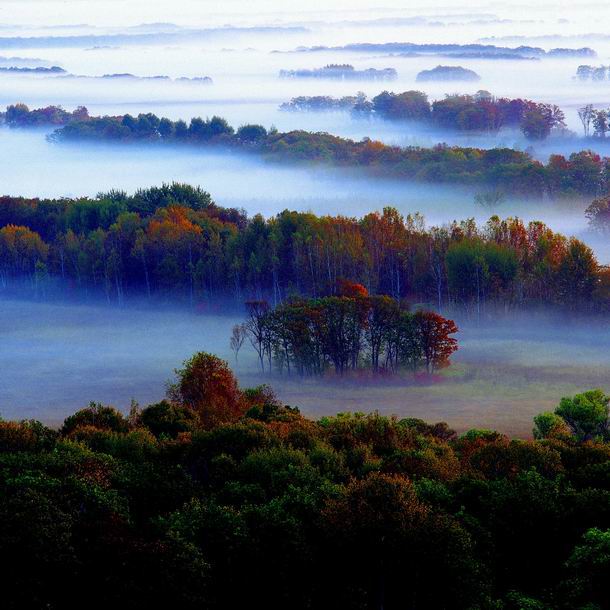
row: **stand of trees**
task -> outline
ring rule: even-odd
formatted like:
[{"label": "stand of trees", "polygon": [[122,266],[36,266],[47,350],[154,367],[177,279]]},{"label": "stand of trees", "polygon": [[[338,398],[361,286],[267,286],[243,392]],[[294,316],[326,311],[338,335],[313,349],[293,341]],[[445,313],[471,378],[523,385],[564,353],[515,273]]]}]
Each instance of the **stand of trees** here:
[{"label": "stand of trees", "polygon": [[396,373],[403,369],[414,372],[423,369],[431,373],[450,364],[449,357],[458,349],[457,340],[450,336],[458,331],[456,324],[434,312],[420,311],[413,313],[397,300],[387,296],[369,296],[364,286],[342,282],[341,295],[314,299],[295,299],[271,309],[266,301],[247,302],[248,321],[233,329],[233,337],[247,337],[258,355],[262,371],[275,369],[281,373],[311,376],[323,376],[331,367],[336,375],[368,369],[374,373]]},{"label": "stand of trees", "polygon": [[445,82],[450,81],[469,81],[471,82],[480,80],[480,75],[474,71],[460,66],[447,66],[439,65],[434,68],[420,71],[416,77],[416,82],[441,81]]},{"label": "stand of trees", "polygon": [[[431,183],[473,185],[491,188],[526,197],[598,196],[609,192],[610,161],[590,151],[575,152],[568,157],[553,154],[546,165],[532,158],[528,153],[506,148],[490,150],[447,146],[443,143],[431,148],[389,146],[366,138],[358,142],[324,133],[297,131],[282,133],[256,125],[243,125],[236,130],[220,117],[208,119],[194,118],[189,123],[160,118],[153,114],[95,117],[85,116],[85,109],[78,110],[78,120],[63,115],[64,110],[51,108],[29,111],[26,107],[16,110],[10,106],[4,116],[5,123],[15,126],[42,124],[43,116],[59,117],[68,122],[49,136],[54,141],[135,142],[151,144],[186,144],[199,147],[222,147],[260,155],[263,159],[278,163],[321,164],[336,167],[363,168],[373,175]],[[472,103],[461,96],[454,96],[435,103],[438,124],[456,126],[460,124],[488,128],[493,119],[495,125],[507,124],[517,116],[524,133],[534,138],[545,137],[561,117],[560,111],[554,107],[539,104],[530,109],[529,102],[507,99],[505,109],[500,100],[489,102],[491,108],[504,108],[506,114],[471,112],[467,110],[489,103],[485,101]],[[378,103],[397,112],[392,94],[381,94],[383,99]],[[408,104],[416,113],[423,109],[423,101],[419,97]],[[30,119],[31,112],[38,118]]]},{"label": "stand of trees", "polygon": [[242,211],[218,207],[207,192],[180,183],[138,191],[133,196],[119,191],[102,194],[96,198],[48,200],[0,197],[0,286],[7,289],[28,288],[43,297],[52,290],[104,294],[110,299],[121,301],[126,293],[194,302],[230,297],[240,304],[245,300],[268,300],[276,305],[295,295],[315,298],[339,295],[341,280],[362,284],[371,295],[385,294],[416,303],[430,303],[439,312],[449,305],[481,313],[488,305],[515,308],[540,305],[561,307],[580,312],[607,310],[610,302],[608,270],[599,266],[592,251],[579,240],[558,235],[542,223],[492,217],[483,227],[470,220],[428,229],[419,215],[403,217],[392,207],[357,218],[285,211],[267,220],[258,215],[248,219]]},{"label": "stand of trees", "polygon": [[605,139],[607,134],[610,130],[610,109],[596,109],[592,104],[588,104],[578,110],[578,115],[581,121],[583,128],[584,137],[592,137],[600,139]]},{"label": "stand of trees", "polygon": [[602,65],[598,66],[586,65],[582,65],[578,66],[576,75],[579,80],[584,81],[605,81],[610,79],[610,67]]},{"label": "stand of trees", "polygon": [[585,212],[587,218],[592,229],[601,233],[610,234],[610,197],[605,197],[594,200]]},{"label": "stand of trees", "polygon": [[108,405],[92,404],[67,418],[60,430],[49,429],[38,421],[0,422],[0,548],[3,558],[3,608],[82,608],[84,598],[91,608],[241,608],[296,609],[321,608],[407,610],[608,609],[607,577],[610,567],[610,445],[608,441],[608,398],[600,389],[562,399],[556,410],[536,417],[533,441],[517,440],[489,430],[471,430],[459,436],[444,423],[430,424],[421,420],[346,413],[311,421],[278,401],[268,387],[241,390],[226,363],[201,352],[183,364],[166,400],[143,408],[134,405],[128,417]]},{"label": "stand of trees", "polygon": [[377,69],[373,68],[357,70],[350,64],[330,64],[321,68],[313,69],[281,70],[279,74],[280,78],[314,78],[344,80],[371,80],[375,81],[380,80],[395,80],[398,74],[394,68]]},{"label": "stand of trees", "polygon": [[532,140],[541,140],[546,138],[555,130],[565,130],[565,115],[556,105],[534,102],[530,100],[501,98],[496,98],[486,91],[480,91],[473,95],[452,94],[430,103],[426,94],[420,91],[406,91],[398,94],[385,91],[369,101],[363,93],[338,99],[326,96],[304,97],[293,98],[290,102],[282,105],[280,109],[298,111],[308,110],[312,111],[342,109],[349,109],[356,118],[376,116],[387,120],[423,122],[439,128],[464,131],[497,131],[503,128],[520,129],[526,137]]},{"label": "stand of trees", "polygon": [[354,96],[345,96],[340,98],[336,98],[331,96],[300,96],[292,98],[291,100],[280,105],[280,110],[296,112],[321,112],[341,110],[352,111],[357,105],[369,103],[366,94],[359,92]]},{"label": "stand of trees", "polygon": [[87,109],[83,106],[77,107],[73,112],[69,112],[58,106],[49,106],[30,110],[27,105],[21,103],[7,106],[6,110],[1,116],[4,123],[12,127],[35,127],[64,126],[72,122],[79,122],[89,120],[89,114]]}]

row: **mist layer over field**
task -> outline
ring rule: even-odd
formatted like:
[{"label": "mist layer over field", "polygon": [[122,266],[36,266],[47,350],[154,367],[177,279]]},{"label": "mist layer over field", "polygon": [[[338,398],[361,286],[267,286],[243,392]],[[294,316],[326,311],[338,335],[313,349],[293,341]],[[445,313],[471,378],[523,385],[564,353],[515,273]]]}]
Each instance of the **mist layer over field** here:
[{"label": "mist layer over field", "polygon": [[116,309],[99,306],[69,306],[0,301],[0,333],[3,348],[0,352],[0,414],[5,418],[35,418],[55,424],[90,400],[113,404],[127,412],[132,398],[144,404],[160,400],[174,368],[196,351],[203,350],[218,354],[233,364],[244,387],[270,382],[285,403],[299,406],[306,415],[317,416],[338,411],[378,411],[434,421],[444,420],[461,431],[474,427],[488,427],[521,436],[530,434],[532,416],[555,405],[561,397],[598,386],[610,391],[608,382],[610,327],[597,322],[565,324],[565,320],[526,317],[479,325],[463,320],[459,336],[461,348],[454,358],[454,366],[432,380],[415,381],[409,378],[372,382],[329,379],[320,381],[260,376],[253,350],[244,345],[237,366],[229,349],[230,327],[242,319],[213,313],[198,315],[178,311],[141,309]]},{"label": "mist layer over field", "polygon": [[602,261],[610,261],[610,250],[606,241],[589,232],[583,211],[588,202],[576,199],[559,202],[507,199],[491,210],[475,205],[474,196],[485,187],[438,186],[372,177],[361,171],[322,168],[287,168],[242,154],[204,151],[189,147],[169,147],[128,145],[52,144],[45,139],[45,130],[24,130],[0,129],[0,147],[11,151],[6,163],[0,164],[0,182],[3,194],[32,197],[69,197],[92,196],[115,188],[130,192],[164,182],[179,181],[200,186],[209,191],[220,206],[244,208],[250,216],[259,213],[270,216],[287,209],[334,215],[361,216],[389,205],[405,214],[423,213],[428,225],[437,225],[471,217],[484,224],[491,214],[505,216],[515,215],[527,220],[542,220],[556,230],[583,238],[595,248]]}]

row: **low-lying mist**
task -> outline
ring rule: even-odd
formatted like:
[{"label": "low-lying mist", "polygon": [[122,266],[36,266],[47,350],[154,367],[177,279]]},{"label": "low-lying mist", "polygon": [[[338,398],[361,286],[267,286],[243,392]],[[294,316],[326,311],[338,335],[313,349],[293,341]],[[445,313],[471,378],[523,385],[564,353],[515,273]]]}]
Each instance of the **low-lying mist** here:
[{"label": "low-lying mist", "polygon": [[0,129],[0,147],[12,151],[0,166],[1,194],[34,197],[69,197],[92,196],[115,188],[130,192],[165,182],[178,181],[200,186],[210,192],[219,205],[246,209],[249,215],[260,213],[268,217],[286,209],[336,215],[359,216],[391,206],[395,207],[404,215],[422,213],[428,225],[437,225],[472,217],[483,223],[493,214],[521,217],[525,220],[541,220],[557,231],[582,238],[596,249],[602,263],[610,262],[610,250],[606,240],[588,232],[584,210],[589,202],[580,200],[548,201],[508,199],[492,208],[484,208],[475,204],[475,195],[486,190],[482,187],[443,186],[372,177],[363,171],[281,166],[242,154],[179,147],[72,143],[54,144],[47,141],[45,130]]},{"label": "low-lying mist", "polygon": [[[4,73],[0,75],[0,107],[21,101],[33,107],[61,104],[68,108],[86,104],[94,114],[121,114],[153,111],[173,119],[189,119],[193,116],[220,114],[235,122],[273,124],[283,130],[300,128],[326,131],[352,137],[369,136],[393,143],[406,143],[405,136],[415,131],[412,126],[366,124],[336,115],[332,117],[294,115],[278,112],[279,105],[297,96],[347,96],[362,91],[371,98],[386,90],[397,92],[420,89],[432,100],[443,99],[446,94],[473,94],[484,88],[499,97],[522,98],[557,104],[565,111],[568,128],[581,135],[582,129],[577,110],[589,102],[602,109],[607,103],[607,88],[603,82],[575,80],[576,69],[583,63],[598,65],[605,63],[603,57],[586,60],[576,58],[529,61],[480,60],[451,58],[355,56],[351,53],[270,53],[259,48],[207,49],[183,46],[170,49],[141,49],[134,53],[130,48],[54,51],[44,58],[49,64],[62,66],[70,74],[98,77],[106,74],[129,73],[144,77],[167,75],[170,79],[212,77],[213,85],[172,80],[143,80],[109,79]],[[317,79],[279,79],[279,70],[314,69],[331,63],[349,63],[359,70],[370,68],[396,68],[399,77],[393,82],[348,81]],[[482,80],[476,83],[450,82],[416,82],[419,71],[433,68],[439,64],[465,67],[481,74]],[[429,133],[430,140],[445,141],[456,134]],[[13,50],[0,48],[0,56],[14,55]],[[30,55],[38,57],[41,50],[32,48]]]},{"label": "low-lying mist", "polygon": [[9,419],[35,418],[54,424],[92,400],[112,404],[127,412],[132,398],[144,405],[161,399],[175,368],[196,351],[209,351],[226,359],[234,367],[243,386],[271,383],[284,403],[299,406],[306,415],[319,416],[340,411],[378,411],[434,421],[444,420],[459,430],[484,426],[517,435],[529,435],[533,415],[553,407],[563,395],[570,395],[596,386],[608,390],[610,326],[596,321],[576,322],[539,315],[480,322],[458,319],[460,348],[451,367],[432,379],[395,378],[376,382],[361,380],[308,380],[261,376],[254,353],[246,343],[240,352],[238,364],[228,346],[232,325],[243,320],[239,316],[210,313],[199,315],[181,310],[144,308],[117,308],[100,305],[66,305],[0,300],[0,414]]}]

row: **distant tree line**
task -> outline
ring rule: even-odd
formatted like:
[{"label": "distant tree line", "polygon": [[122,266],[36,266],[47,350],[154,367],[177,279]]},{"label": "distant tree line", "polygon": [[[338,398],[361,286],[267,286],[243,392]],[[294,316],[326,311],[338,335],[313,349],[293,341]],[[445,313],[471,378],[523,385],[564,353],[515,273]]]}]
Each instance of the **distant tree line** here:
[{"label": "distant tree line", "polygon": [[342,80],[370,80],[374,81],[383,80],[395,80],[398,74],[394,68],[377,69],[373,68],[357,70],[350,64],[330,64],[321,68],[311,69],[281,70],[279,74],[280,78],[312,78]]},{"label": "distant tree line", "polygon": [[[259,155],[264,159],[278,163],[320,164],[339,167],[356,167],[366,169],[372,176],[383,176],[431,183],[487,186],[509,193],[530,197],[600,196],[610,190],[610,160],[590,151],[573,152],[567,159],[562,155],[551,155],[546,165],[534,159],[527,153],[507,148],[485,149],[454,147],[441,144],[431,148],[389,146],[366,138],[358,142],[324,133],[297,131],[281,133],[274,129],[269,131],[260,125],[242,125],[236,131],[222,118],[216,116],[209,119],[193,118],[188,125],[183,120],[174,121],[151,114],[129,115],[114,117],[88,117],[84,108],[78,108],[76,118],[57,107],[29,111],[25,106],[10,106],[4,116],[5,123],[12,126],[42,125],[46,116],[50,117],[49,125],[66,123],[50,136],[53,141],[134,142],[145,143],[188,144],[192,146],[228,148]],[[447,98],[447,108],[441,114],[447,117],[454,116],[453,100]],[[391,94],[382,94],[381,105],[392,104],[394,99]],[[537,109],[552,122],[553,108]],[[533,118],[532,133],[547,130]]]},{"label": "distant tree line", "polygon": [[408,57],[419,56],[427,57],[439,55],[445,57],[498,58],[508,58],[539,59],[545,57],[570,57],[593,58],[597,56],[596,51],[588,47],[576,48],[552,48],[547,50],[540,47],[521,45],[517,47],[510,47],[476,43],[464,44],[395,42],[369,43],[358,42],[339,46],[330,47],[321,45],[310,47],[301,47],[297,50],[302,53],[325,53],[330,51],[364,53],[388,53],[392,56],[404,56]]},{"label": "distant tree line", "polygon": [[14,73],[37,74],[65,74],[66,70],[58,66],[45,67],[43,66],[27,67],[29,66],[0,66],[0,72],[5,73]]},{"label": "distant tree line", "polygon": [[370,296],[363,286],[342,281],[340,295],[314,299],[294,298],[272,309],[265,300],[247,302],[248,320],[234,327],[231,343],[236,355],[246,337],[258,355],[261,371],[276,369],[279,373],[294,374],[302,376],[323,376],[331,367],[336,375],[366,370],[375,374],[395,373],[405,369],[414,373],[424,368],[429,373],[449,365],[449,358],[457,348],[457,340],[451,336],[458,331],[456,324],[434,312],[420,310],[413,313],[404,304],[389,296]]},{"label": "distant tree line", "polygon": [[358,92],[355,96],[345,96],[340,98],[336,98],[331,96],[300,96],[292,98],[289,102],[285,102],[280,105],[280,110],[286,111],[305,112],[324,112],[340,110],[352,111],[356,105],[367,103],[367,98],[366,94],[362,92]]},{"label": "distant tree line", "polygon": [[444,423],[427,423],[419,419],[343,413],[312,420],[280,402],[269,387],[241,389],[226,363],[209,354],[197,353],[179,368],[164,400],[141,408],[135,403],[127,416],[110,406],[94,403],[67,417],[58,431],[35,421],[0,421],[0,551],[4,557],[2,603],[9,610],[27,608],[80,609],[85,598],[89,608],[167,608],[220,610],[230,608],[380,610],[542,610],[607,609],[610,562],[610,455],[607,396],[600,389],[562,398],[555,410],[535,417],[534,440],[513,439],[492,430],[474,429],[459,435]]},{"label": "distant tree line", "polygon": [[447,66],[439,65],[434,68],[420,71],[416,77],[416,82],[442,81],[446,82],[457,81],[464,81],[475,82],[481,80],[481,76],[474,71],[460,66]]},{"label": "distant tree line", "polygon": [[393,207],[358,218],[285,211],[266,220],[260,214],[249,219],[243,211],[218,207],[207,192],[182,184],[170,184],[133,193],[112,191],[91,199],[52,199],[0,198],[0,286],[9,289],[23,288],[43,296],[52,290],[104,294],[110,299],[122,301],[124,294],[140,294],[194,303],[229,297],[238,302],[267,299],[276,306],[295,295],[315,298],[338,295],[342,279],[363,285],[371,295],[383,294],[417,303],[431,303],[439,311],[450,305],[481,313],[487,306],[522,307],[543,304],[584,311],[607,308],[610,301],[610,273],[599,265],[592,251],[580,241],[556,233],[539,221],[526,224],[515,218],[501,219],[494,216],[482,227],[469,220],[427,229],[421,216],[403,216]]},{"label": "distant tree line", "polygon": [[337,99],[328,96],[298,97],[280,107],[285,110],[314,110],[349,109],[355,117],[368,117],[375,116],[385,119],[397,121],[414,121],[429,124],[440,128],[465,131],[497,131],[503,128],[520,129],[529,140],[544,140],[555,130],[565,130],[565,115],[556,105],[534,102],[530,100],[501,98],[496,98],[486,91],[480,91],[473,95],[452,94],[430,103],[426,94],[420,91],[406,91],[398,94],[385,91],[370,100],[362,92],[356,96]]},{"label": "distant tree line", "polygon": [[576,75],[579,80],[584,81],[605,81],[610,79],[610,66],[599,65],[601,66],[584,65],[578,66]]},{"label": "distant tree line", "polygon": [[89,120],[90,118],[87,108],[80,106],[76,108],[73,112],[69,112],[58,106],[49,106],[30,110],[28,106],[20,103],[8,106],[2,116],[3,122],[9,126],[14,127],[35,127],[64,126],[72,122],[80,122]]}]

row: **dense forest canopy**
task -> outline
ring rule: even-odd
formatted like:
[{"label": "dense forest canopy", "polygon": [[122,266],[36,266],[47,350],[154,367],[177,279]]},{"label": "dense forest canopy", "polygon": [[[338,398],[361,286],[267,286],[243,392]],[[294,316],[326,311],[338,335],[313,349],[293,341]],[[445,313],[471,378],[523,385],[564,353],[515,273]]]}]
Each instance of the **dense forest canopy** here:
[{"label": "dense forest canopy", "polygon": [[134,403],[128,418],[112,407],[94,403],[67,418],[59,431],[35,421],[0,422],[0,551],[11,560],[4,564],[3,605],[7,608],[78,608],[86,598],[91,608],[237,608],[241,607],[433,610],[440,608],[494,610],[608,609],[607,576],[610,566],[610,452],[608,425],[608,396],[598,389],[562,399],[555,410],[535,417],[534,440],[513,440],[491,430],[471,430],[459,436],[444,423],[345,413],[309,421],[295,408],[282,405],[267,386],[242,390],[224,361],[200,352],[182,365],[164,401],[141,408]]},{"label": "dense forest canopy", "polygon": [[[590,151],[573,152],[568,158],[558,154],[551,155],[546,165],[534,159],[528,153],[507,148],[486,149],[455,147],[440,144],[431,148],[391,146],[366,138],[358,142],[325,133],[294,131],[283,133],[257,125],[242,125],[236,130],[223,118],[215,116],[210,119],[193,118],[188,125],[184,120],[173,121],[151,114],[93,117],[82,106],[71,113],[54,106],[32,110],[22,104],[8,107],[3,117],[6,124],[13,126],[59,126],[50,137],[53,141],[124,142],[186,144],[198,147],[220,147],[258,155],[276,163],[322,164],[330,166],[366,169],[370,174],[431,183],[494,187],[508,193],[529,197],[591,197],[609,193],[610,160]],[[556,123],[563,120],[559,110],[550,105],[537,105],[535,111],[524,114],[523,130],[535,139],[545,137]],[[459,96],[434,104],[445,104],[442,114],[455,127],[455,113],[461,113]],[[509,103],[509,114],[515,110]]]},{"label": "dense forest canopy", "polygon": [[126,294],[139,294],[192,303],[222,297],[241,303],[249,299],[266,299],[275,305],[293,296],[320,297],[338,295],[342,279],[361,284],[373,295],[383,294],[415,303],[429,303],[439,311],[448,306],[479,312],[492,305],[515,308],[540,305],[558,307],[577,312],[607,311],[610,304],[610,270],[599,265],[591,249],[577,239],[564,237],[538,221],[526,224],[517,218],[500,219],[494,215],[483,227],[470,220],[426,229],[422,216],[404,216],[391,207],[356,218],[345,216],[318,216],[305,212],[286,211],[265,220],[260,214],[248,219],[243,211],[218,207],[207,192],[181,183],[138,191],[132,195],[114,190],[94,198],[52,200],[0,197],[0,288],[26,291],[44,297],[58,291],[63,295],[90,291],[120,302]]}]

